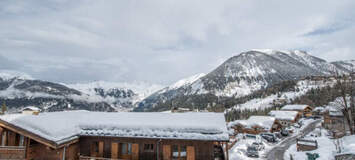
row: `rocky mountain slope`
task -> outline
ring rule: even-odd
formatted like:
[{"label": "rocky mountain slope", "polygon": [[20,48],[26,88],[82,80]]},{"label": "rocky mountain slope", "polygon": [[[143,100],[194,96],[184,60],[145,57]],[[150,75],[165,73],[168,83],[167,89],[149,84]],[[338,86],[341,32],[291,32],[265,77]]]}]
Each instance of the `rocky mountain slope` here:
[{"label": "rocky mountain slope", "polygon": [[134,111],[159,111],[169,109],[172,105],[177,105],[186,107],[203,109],[212,104],[225,103],[226,99],[235,98],[246,96],[254,92],[287,80],[294,80],[309,76],[326,76],[338,73],[349,73],[349,68],[341,67],[339,63],[330,63],[322,59],[312,56],[305,52],[301,51],[280,51],[267,49],[265,50],[251,50],[230,58],[214,70],[206,75],[198,78],[193,81],[179,87],[166,88],[155,93],[143,100]]},{"label": "rocky mountain slope", "polygon": [[38,80],[26,79],[19,77],[8,78],[0,77],[0,101],[6,104],[8,111],[12,112],[16,112],[27,106],[36,106],[40,108],[45,111],[57,111],[75,109],[95,110],[100,111],[115,111],[115,109],[107,103],[102,101],[91,99],[91,97],[84,95],[80,91],[66,87],[66,86],[56,83]]},{"label": "rocky mountain slope", "polygon": [[338,68],[342,68],[343,70],[347,70],[349,72],[355,72],[355,60],[346,60],[342,61],[336,61],[331,63],[336,66]]},{"label": "rocky mountain slope", "polygon": [[[160,89],[160,86],[156,85],[147,86],[145,83],[127,84],[122,84],[103,82],[96,82],[84,84],[76,84],[68,85],[33,79],[27,76],[15,75],[4,73],[0,73],[0,102],[4,103],[7,105],[9,112],[16,112],[27,106],[35,106],[40,108],[45,111],[79,110],[106,111],[124,111],[131,110],[134,106],[134,104],[156,90]],[[132,89],[126,88],[131,87]]]},{"label": "rocky mountain slope", "polygon": [[83,93],[92,97],[96,97],[97,99],[101,99],[105,102],[116,108],[117,110],[124,111],[128,111],[133,109],[134,105],[153,93],[164,87],[159,85],[151,84],[143,82],[138,82],[127,84],[129,83],[120,83],[100,81],[86,83],[70,84],[66,86],[76,89]]}]

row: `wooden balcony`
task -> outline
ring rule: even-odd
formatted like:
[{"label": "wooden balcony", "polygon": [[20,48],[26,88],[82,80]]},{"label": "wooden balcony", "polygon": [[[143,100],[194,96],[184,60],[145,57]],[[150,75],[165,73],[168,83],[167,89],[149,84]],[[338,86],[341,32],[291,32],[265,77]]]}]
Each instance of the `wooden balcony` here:
[{"label": "wooden balcony", "polygon": [[15,160],[24,160],[25,158],[25,151],[26,153],[25,147],[21,146],[0,146],[0,159]]},{"label": "wooden balcony", "polygon": [[127,159],[116,159],[108,158],[94,157],[85,156],[81,156],[80,155],[79,160],[129,160]]}]

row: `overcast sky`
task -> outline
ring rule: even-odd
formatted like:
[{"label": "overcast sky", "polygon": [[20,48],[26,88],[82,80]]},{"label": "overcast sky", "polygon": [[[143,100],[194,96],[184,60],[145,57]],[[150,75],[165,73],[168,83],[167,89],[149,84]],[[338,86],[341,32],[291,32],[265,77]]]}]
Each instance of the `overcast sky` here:
[{"label": "overcast sky", "polygon": [[14,70],[30,74],[35,78],[65,83],[84,82],[99,80],[118,82],[144,81],[152,83],[169,84],[187,76],[199,73],[207,73],[216,67],[229,57],[236,55],[243,51],[258,48],[267,48],[287,50],[300,49],[329,61],[355,59],[355,0],[299,0],[295,1],[275,0],[126,0],[25,0],[21,1],[13,0],[0,0],[0,70]]}]

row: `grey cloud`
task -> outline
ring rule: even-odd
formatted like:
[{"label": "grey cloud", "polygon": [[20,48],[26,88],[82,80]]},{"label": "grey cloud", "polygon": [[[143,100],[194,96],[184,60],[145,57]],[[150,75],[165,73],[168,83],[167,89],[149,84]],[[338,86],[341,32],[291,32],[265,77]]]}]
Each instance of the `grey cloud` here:
[{"label": "grey cloud", "polygon": [[316,56],[329,60],[355,59],[353,42],[355,29],[353,24],[346,21],[350,17],[355,17],[355,2],[351,0],[327,1],[320,0],[310,1],[291,1],[273,0],[267,1],[251,0],[247,1],[237,0],[210,1],[202,0],[158,0],[144,1],[134,0],[124,1],[108,0],[104,1],[90,0],[60,0],[38,1],[34,0],[22,1],[5,0],[0,2],[0,42],[1,54],[9,60],[16,62],[16,66],[4,63],[3,68],[15,68],[32,75],[36,78],[62,82],[77,82],[99,80],[128,82],[135,81],[144,81],[167,84],[190,75],[202,72],[206,73],[212,70],[224,60],[243,51],[256,48],[293,49],[304,49]]}]

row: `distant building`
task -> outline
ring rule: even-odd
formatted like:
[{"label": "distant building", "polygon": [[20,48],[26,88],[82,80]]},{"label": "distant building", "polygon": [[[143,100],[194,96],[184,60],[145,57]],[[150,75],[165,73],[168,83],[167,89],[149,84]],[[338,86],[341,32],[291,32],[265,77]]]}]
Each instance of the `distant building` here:
[{"label": "distant building", "polygon": [[251,116],[249,119],[245,120],[238,120],[231,122],[228,124],[229,128],[233,128],[235,131],[235,133],[239,133],[258,134],[264,132],[272,132],[279,131],[281,128],[281,126],[275,117],[267,116]]},{"label": "distant building", "polygon": [[315,115],[319,116],[323,115],[323,114],[325,110],[325,108],[323,107],[317,107],[313,109],[312,114]]},{"label": "distant building", "polygon": [[173,113],[179,113],[190,112],[193,111],[189,108],[175,107],[173,107],[171,111]]},{"label": "distant building", "polygon": [[288,111],[297,111],[299,113],[300,117],[308,117],[312,116],[312,112],[313,108],[308,105],[302,104],[293,104],[291,105],[285,105],[285,106],[281,108],[281,110]]},{"label": "distant building", "polygon": [[332,131],[333,137],[337,137],[337,138],[341,137],[345,135],[346,125],[346,121],[342,111],[334,106],[326,106],[323,115],[324,118],[323,127]]},{"label": "distant building", "polygon": [[29,107],[24,107],[26,108],[22,109],[22,114],[33,115],[38,115],[40,113],[40,109],[36,107],[32,106],[27,106]]},{"label": "distant building", "polygon": [[276,118],[276,119],[283,127],[287,127],[294,123],[298,121],[299,117],[299,115],[297,111],[289,111],[277,110],[273,110],[269,112],[268,115]]}]

